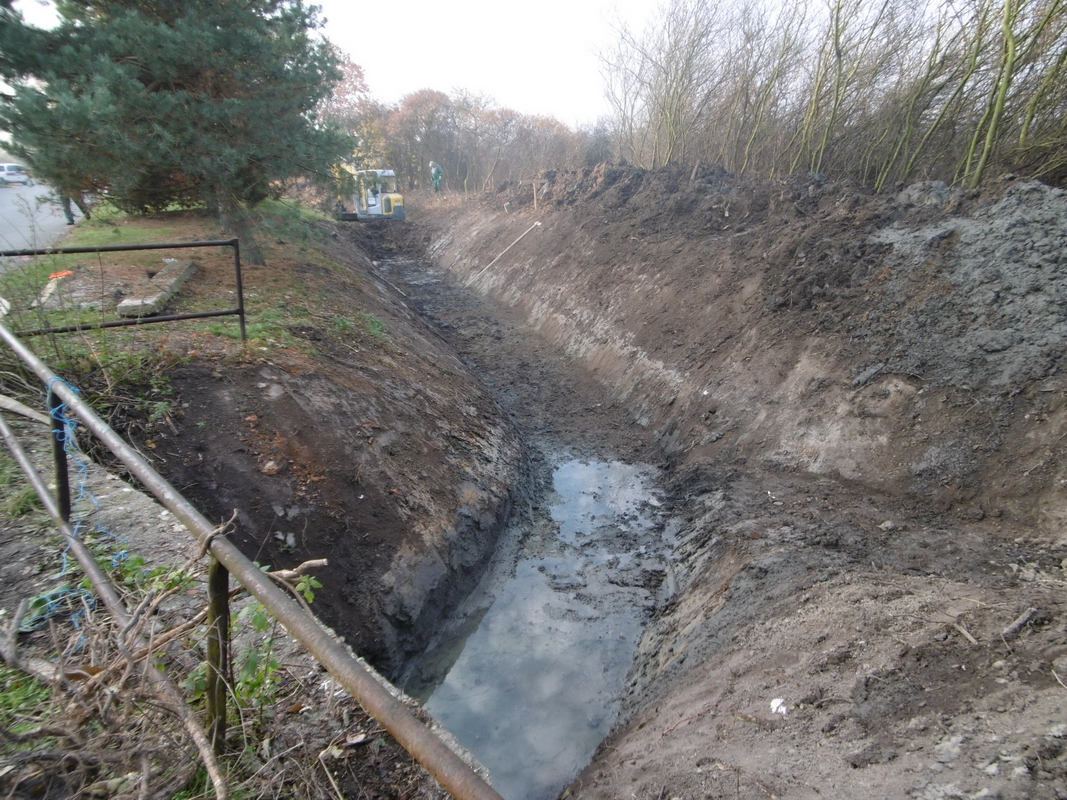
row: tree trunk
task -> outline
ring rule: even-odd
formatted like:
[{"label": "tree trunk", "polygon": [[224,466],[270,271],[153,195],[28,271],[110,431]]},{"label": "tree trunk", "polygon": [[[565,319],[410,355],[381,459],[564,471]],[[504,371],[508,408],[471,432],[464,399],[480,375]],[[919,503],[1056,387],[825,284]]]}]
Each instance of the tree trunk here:
[{"label": "tree trunk", "polygon": [[239,239],[242,262],[253,265],[262,265],[266,264],[263,252],[253,233],[253,226],[244,205],[233,197],[224,192],[217,193],[220,225],[224,233]]}]

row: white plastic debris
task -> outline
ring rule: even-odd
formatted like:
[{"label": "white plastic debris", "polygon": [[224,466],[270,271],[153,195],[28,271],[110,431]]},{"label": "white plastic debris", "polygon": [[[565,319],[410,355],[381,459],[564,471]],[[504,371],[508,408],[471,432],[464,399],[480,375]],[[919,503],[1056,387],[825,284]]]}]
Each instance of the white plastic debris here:
[{"label": "white plastic debris", "polygon": [[778,714],[787,715],[789,710],[785,700],[782,698],[776,698],[771,701],[770,707],[773,714]]}]

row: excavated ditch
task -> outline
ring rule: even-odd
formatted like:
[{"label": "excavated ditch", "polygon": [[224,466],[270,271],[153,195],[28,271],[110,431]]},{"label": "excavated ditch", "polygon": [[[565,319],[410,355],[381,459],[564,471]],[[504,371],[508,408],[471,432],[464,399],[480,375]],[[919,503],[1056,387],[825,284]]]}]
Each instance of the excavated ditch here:
[{"label": "excavated ditch", "polygon": [[527,461],[527,490],[503,533],[483,581],[437,631],[426,651],[408,666],[401,683],[493,773],[494,785],[509,800],[555,798],[586,763],[617,720],[626,681],[645,622],[669,594],[667,551],[672,529],[663,512],[658,467],[648,461],[654,452],[642,444],[643,430],[604,397],[603,390],[559,353],[545,347],[523,326],[418,260],[399,258],[379,263],[380,271],[441,329],[452,346],[498,398],[520,432]]}]

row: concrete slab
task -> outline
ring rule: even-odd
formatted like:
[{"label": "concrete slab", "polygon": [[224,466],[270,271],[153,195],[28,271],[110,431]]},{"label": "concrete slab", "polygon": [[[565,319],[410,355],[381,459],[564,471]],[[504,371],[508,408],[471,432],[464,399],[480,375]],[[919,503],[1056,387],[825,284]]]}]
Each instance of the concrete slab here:
[{"label": "concrete slab", "polygon": [[132,294],[121,301],[117,307],[118,315],[125,317],[138,317],[155,315],[161,312],[182,287],[195,273],[196,265],[194,260],[169,264],[145,283],[140,285]]}]

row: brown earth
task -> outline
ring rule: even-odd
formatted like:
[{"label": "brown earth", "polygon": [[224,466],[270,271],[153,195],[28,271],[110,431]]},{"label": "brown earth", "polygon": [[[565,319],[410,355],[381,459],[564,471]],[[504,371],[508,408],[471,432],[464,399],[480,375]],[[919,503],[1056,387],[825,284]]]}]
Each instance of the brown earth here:
[{"label": "brown earth", "polygon": [[[1007,178],[983,195],[960,195],[935,184],[912,186],[895,196],[869,196],[852,187],[805,180],[749,187],[719,173],[598,169],[548,176],[534,212],[531,186],[512,186],[478,208],[426,208],[420,236],[438,267],[524,318],[545,340],[588,369],[656,440],[669,458],[668,482],[681,526],[668,583],[674,599],[647,627],[620,724],[570,791],[577,797],[1067,797],[1064,566],[1064,380],[1062,365],[1067,299],[1067,195],[1042,185]],[[1035,610],[1018,633],[1010,625]]]},{"label": "brown earth", "polygon": [[[194,358],[175,372],[175,415],[141,439],[179,487],[219,520],[239,509],[238,540],[250,554],[280,567],[328,554],[333,563],[317,608],[364,655],[389,671],[398,667],[477,574],[503,514],[543,478],[536,460],[523,468],[518,445],[544,436],[575,448],[660,462],[678,536],[660,594],[667,600],[647,626],[617,729],[568,792],[575,797],[1067,797],[1067,665],[1063,434],[1067,432],[1062,357],[1067,331],[1067,201],[1063,192],[1007,178],[983,195],[958,195],[931,184],[883,197],[816,180],[747,186],[716,170],[652,173],[600,167],[583,173],[549,174],[534,211],[530,185],[509,187],[482,203],[416,202],[403,228],[345,227],[327,245],[345,270],[309,258],[250,270],[248,288],[309,311],[283,341],[263,341],[243,350],[213,334],[169,334]],[[385,276],[368,259],[423,253],[441,285],[421,285],[419,264]],[[197,274],[180,311],[227,291],[222,265]],[[500,326],[528,326],[527,349],[494,354]],[[409,299],[441,324],[447,343],[406,306]]]}]

